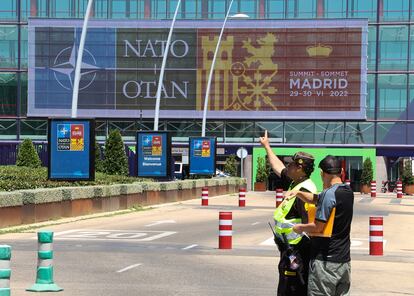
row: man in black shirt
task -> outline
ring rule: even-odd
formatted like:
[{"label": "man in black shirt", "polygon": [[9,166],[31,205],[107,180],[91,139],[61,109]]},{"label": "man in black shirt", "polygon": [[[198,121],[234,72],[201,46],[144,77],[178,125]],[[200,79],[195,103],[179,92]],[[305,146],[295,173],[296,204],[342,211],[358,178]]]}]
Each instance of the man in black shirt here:
[{"label": "man in black shirt", "polygon": [[[342,184],[341,175],[342,170],[340,161],[335,156],[328,156],[320,162],[321,174],[325,190],[320,195],[314,195],[304,192],[292,192],[287,194],[288,199],[293,195],[303,200],[303,201],[317,204],[317,208],[315,222],[304,224],[299,224],[294,227],[294,231],[298,233],[307,232],[314,235],[311,240],[311,258],[309,271],[308,290],[308,295],[328,295],[337,296],[350,295],[350,234],[353,212],[354,194],[349,186]],[[318,234],[322,234],[329,217],[335,212],[331,237],[318,237]]]}]

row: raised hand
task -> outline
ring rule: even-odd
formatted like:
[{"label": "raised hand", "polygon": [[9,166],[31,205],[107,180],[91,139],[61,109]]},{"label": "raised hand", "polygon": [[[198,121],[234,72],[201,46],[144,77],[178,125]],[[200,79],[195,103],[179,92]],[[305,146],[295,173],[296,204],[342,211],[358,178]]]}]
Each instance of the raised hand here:
[{"label": "raised hand", "polygon": [[266,147],[270,146],[268,135],[267,129],[266,131],[265,129],[265,133],[263,137],[260,137],[260,142],[262,145],[262,146]]}]

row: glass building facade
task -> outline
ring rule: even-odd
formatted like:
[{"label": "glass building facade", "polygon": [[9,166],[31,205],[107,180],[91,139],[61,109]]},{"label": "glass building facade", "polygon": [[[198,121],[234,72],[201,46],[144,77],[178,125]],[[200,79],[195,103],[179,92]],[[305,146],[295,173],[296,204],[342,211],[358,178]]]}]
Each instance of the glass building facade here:
[{"label": "glass building facade", "polygon": [[[207,134],[217,136],[219,142],[234,143],[255,143],[263,130],[267,129],[275,143],[304,146],[310,145],[335,146],[368,146],[386,149],[403,148],[407,149],[414,144],[414,71],[414,0],[234,0],[232,13],[242,12],[249,15],[251,19],[322,19],[365,18],[369,19],[367,121],[329,121],[311,120],[261,121],[257,119],[250,119],[243,121],[208,121]],[[35,140],[46,140],[47,119],[27,117],[28,45],[28,18],[47,18],[70,19],[83,18],[88,0],[0,0],[0,141],[18,141],[28,137]],[[99,19],[171,19],[177,4],[177,0],[94,0],[93,17]],[[184,0],[178,17],[184,19],[223,19],[230,0]],[[126,120],[98,119],[96,127],[98,138],[103,141],[110,129],[119,128],[126,140],[133,142],[135,135],[135,131],[152,129],[154,124],[146,119]],[[200,135],[201,131],[201,120],[174,120],[162,119],[159,128],[171,132],[176,142],[186,141],[188,136]]]}]

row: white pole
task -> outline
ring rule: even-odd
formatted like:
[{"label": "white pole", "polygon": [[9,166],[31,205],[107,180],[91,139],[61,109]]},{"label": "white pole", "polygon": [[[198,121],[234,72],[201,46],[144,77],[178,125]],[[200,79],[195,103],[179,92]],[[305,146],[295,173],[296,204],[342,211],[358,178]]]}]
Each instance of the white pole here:
[{"label": "white pole", "polygon": [[158,131],[159,119],[160,104],[162,87],[167,58],[169,52],[172,36],[173,30],[179,9],[181,2],[181,0],[179,0],[177,4],[175,12],[170,29],[166,45],[161,68],[156,97],[155,115],[154,122],[154,131]]},{"label": "white pole", "polygon": [[72,118],[76,118],[77,117],[79,86],[81,75],[81,71],[82,63],[84,48],[86,37],[88,23],[92,7],[93,1],[94,0],[89,0],[84,20],[81,36],[79,47],[77,60],[76,62],[75,75],[73,88],[72,105]]},{"label": "white pole", "polygon": [[207,111],[209,102],[210,88],[216,60],[220,46],[221,41],[225,26],[230,13],[231,8],[234,0],[232,0],[229,5],[228,12],[227,10],[226,16],[223,23],[216,48],[215,51],[212,62],[208,81],[205,96],[203,113],[202,128],[202,137],[205,137],[206,127],[206,123]]}]

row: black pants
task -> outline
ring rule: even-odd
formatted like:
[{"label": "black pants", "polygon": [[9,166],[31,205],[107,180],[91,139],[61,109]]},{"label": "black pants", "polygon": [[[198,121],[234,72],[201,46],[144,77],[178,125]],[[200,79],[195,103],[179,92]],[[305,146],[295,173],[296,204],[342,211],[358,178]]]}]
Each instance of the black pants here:
[{"label": "black pants", "polygon": [[277,293],[278,296],[307,296],[308,271],[309,269],[310,244],[308,239],[303,238],[301,242],[297,245],[293,247],[293,253],[297,257],[299,265],[299,269],[293,270],[290,267],[290,261],[289,256],[291,255],[292,251],[284,246],[278,246],[281,254],[280,261],[278,266],[279,274],[279,283]]}]

